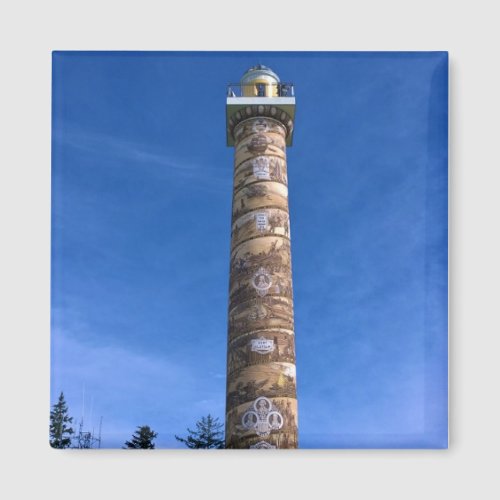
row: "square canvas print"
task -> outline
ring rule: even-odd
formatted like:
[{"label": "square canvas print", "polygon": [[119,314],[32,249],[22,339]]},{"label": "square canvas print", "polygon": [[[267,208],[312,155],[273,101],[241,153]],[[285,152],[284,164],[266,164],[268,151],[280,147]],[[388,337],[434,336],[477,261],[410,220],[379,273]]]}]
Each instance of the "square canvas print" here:
[{"label": "square canvas print", "polygon": [[442,52],[53,52],[52,139],[51,389],[49,443],[57,449],[90,448],[147,449],[448,448],[447,206],[448,168],[448,53]]}]

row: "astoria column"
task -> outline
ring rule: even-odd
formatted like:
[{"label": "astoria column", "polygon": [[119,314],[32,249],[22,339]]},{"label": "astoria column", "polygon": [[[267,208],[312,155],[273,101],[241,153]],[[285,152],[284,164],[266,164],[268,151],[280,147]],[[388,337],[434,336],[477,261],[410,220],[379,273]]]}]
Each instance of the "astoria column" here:
[{"label": "astoria column", "polygon": [[243,76],[239,85],[229,85],[226,108],[227,128],[227,145],[235,148],[229,293],[226,421],[226,448],[298,448],[298,433],[295,353],[287,175],[286,147],[292,145],[295,108],[293,84],[281,83],[279,77],[269,68],[259,65],[249,69]]}]

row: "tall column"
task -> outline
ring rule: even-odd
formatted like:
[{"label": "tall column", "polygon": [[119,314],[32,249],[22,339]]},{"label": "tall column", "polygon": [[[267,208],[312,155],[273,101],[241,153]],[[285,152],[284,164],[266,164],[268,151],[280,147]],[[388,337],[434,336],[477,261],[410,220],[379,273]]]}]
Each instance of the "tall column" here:
[{"label": "tall column", "polygon": [[226,448],[298,448],[295,352],[288,199],[286,153],[286,138],[293,124],[288,115],[271,106],[251,106],[244,109],[229,123],[234,140],[235,152],[230,273],[226,419]]}]

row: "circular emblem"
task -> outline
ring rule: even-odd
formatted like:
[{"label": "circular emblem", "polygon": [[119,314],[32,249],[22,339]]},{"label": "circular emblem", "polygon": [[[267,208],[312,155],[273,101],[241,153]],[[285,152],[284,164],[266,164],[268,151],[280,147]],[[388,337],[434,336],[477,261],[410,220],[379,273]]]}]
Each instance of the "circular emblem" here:
[{"label": "circular emblem", "polygon": [[281,414],[276,411],[272,411],[268,414],[267,418],[269,425],[271,429],[276,430],[282,428],[283,424],[283,418]]},{"label": "circular emblem", "polygon": [[253,405],[254,408],[261,418],[265,416],[270,412],[272,408],[272,404],[270,400],[267,398],[262,396],[256,399]]},{"label": "circular emblem", "polygon": [[257,293],[261,296],[265,296],[272,285],[272,282],[270,274],[267,270],[262,267],[253,275],[252,282],[253,287],[257,290]]},{"label": "circular emblem", "polygon": [[256,413],[252,411],[247,411],[244,415],[242,419],[242,423],[244,427],[248,428],[252,428],[256,425],[258,421],[258,417]]},{"label": "circular emblem", "polygon": [[244,428],[248,430],[252,429],[255,430],[256,434],[262,437],[268,437],[272,430],[278,430],[282,428],[284,421],[283,417],[269,399],[265,397],[259,397],[254,402],[250,410],[246,411],[243,415],[241,421]]}]

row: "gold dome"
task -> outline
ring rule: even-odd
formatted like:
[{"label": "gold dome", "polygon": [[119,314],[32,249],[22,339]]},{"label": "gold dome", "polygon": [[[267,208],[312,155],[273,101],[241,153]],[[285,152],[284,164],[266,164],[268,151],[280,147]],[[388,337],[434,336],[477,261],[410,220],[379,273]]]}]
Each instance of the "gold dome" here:
[{"label": "gold dome", "polygon": [[267,67],[260,64],[250,68],[242,77],[241,80],[242,95],[246,97],[275,97],[279,95],[278,88],[280,80],[277,74]]}]

